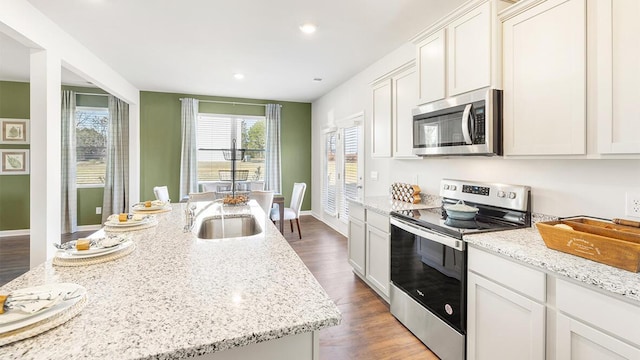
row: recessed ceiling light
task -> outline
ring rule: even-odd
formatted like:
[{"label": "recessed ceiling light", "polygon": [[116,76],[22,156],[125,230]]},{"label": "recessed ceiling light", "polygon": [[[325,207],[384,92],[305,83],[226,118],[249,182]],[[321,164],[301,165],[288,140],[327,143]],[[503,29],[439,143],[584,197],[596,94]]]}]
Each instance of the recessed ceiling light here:
[{"label": "recessed ceiling light", "polygon": [[320,78],[313,78],[313,81],[318,82],[320,82],[324,79]]},{"label": "recessed ceiling light", "polygon": [[300,28],[301,31],[306,34],[310,34],[314,33],[317,29],[316,25],[309,23],[308,23],[301,25]]},{"label": "recessed ceiling light", "polygon": [[235,79],[239,80],[244,79],[244,74],[240,73],[235,73],[234,76]]}]

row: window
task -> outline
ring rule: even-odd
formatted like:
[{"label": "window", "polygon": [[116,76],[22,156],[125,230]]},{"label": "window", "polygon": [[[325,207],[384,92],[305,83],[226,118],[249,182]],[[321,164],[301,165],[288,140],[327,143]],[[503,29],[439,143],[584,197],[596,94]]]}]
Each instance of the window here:
[{"label": "window", "polygon": [[343,214],[342,219],[345,220],[348,218],[348,204],[347,199],[352,199],[356,200],[360,197],[358,193],[359,185],[360,174],[359,167],[359,158],[358,156],[360,144],[360,126],[351,126],[343,129],[343,144],[344,160],[343,179],[342,186],[344,199],[341,203],[342,209],[341,213]]},{"label": "window", "polygon": [[198,114],[197,135],[198,182],[212,182],[228,180],[231,163],[225,159],[223,151],[210,149],[230,149],[235,138],[237,148],[249,149],[245,153],[244,158],[236,162],[237,179],[258,182],[264,181],[265,163],[266,127],[265,118],[261,117],[203,114]]},{"label": "window", "polygon": [[109,113],[108,108],[76,107],[75,117],[76,127],[76,184],[81,187],[86,186],[104,185],[106,170],[106,151],[109,120]]},{"label": "window", "polygon": [[336,200],[337,186],[337,157],[336,159],[337,151],[337,133],[333,131],[325,134],[324,159],[325,162],[324,167],[324,174],[325,180],[323,183],[323,205],[325,212],[331,215],[335,215],[337,212]]}]

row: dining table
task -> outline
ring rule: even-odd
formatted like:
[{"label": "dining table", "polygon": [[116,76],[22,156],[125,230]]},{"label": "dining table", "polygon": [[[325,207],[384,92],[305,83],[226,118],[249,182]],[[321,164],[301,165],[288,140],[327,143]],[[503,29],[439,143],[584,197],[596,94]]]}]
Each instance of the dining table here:
[{"label": "dining table", "polygon": [[281,194],[274,194],[273,201],[274,204],[278,204],[279,214],[278,228],[281,234],[282,232],[283,234],[284,214],[284,196]]}]

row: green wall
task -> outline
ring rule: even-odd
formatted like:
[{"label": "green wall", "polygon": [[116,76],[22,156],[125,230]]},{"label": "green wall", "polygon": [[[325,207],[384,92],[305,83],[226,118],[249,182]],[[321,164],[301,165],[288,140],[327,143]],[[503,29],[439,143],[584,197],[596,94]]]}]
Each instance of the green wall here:
[{"label": "green wall", "polygon": [[[30,228],[30,179],[29,175],[1,175],[0,180],[0,231],[7,230],[21,230]],[[0,81],[0,118],[15,118],[28,119],[30,111],[30,92],[29,83]],[[95,215],[95,207],[102,207],[103,188],[84,188],[78,189],[77,201],[78,211],[78,225],[92,225],[101,223],[101,215]],[[107,107],[108,101],[106,97],[83,95],[77,95],[77,106]],[[70,90],[88,93],[105,93],[99,89],[79,87],[63,86],[63,90]],[[19,148],[28,149],[30,145],[12,145],[0,144],[0,148]]]},{"label": "green wall", "polygon": [[[311,103],[304,103],[204,96],[170,93],[148,92],[140,92],[141,179],[140,186],[141,200],[154,198],[153,186],[167,185],[173,202],[177,202],[179,198],[179,188],[181,141],[181,107],[180,98],[191,97],[201,100],[212,100],[251,103],[277,103],[282,105],[281,114],[282,184],[286,204],[288,204],[294,182],[306,182],[307,188],[302,209],[311,210]],[[264,116],[265,107],[244,105],[221,104],[201,102],[199,112],[208,113]]]}]

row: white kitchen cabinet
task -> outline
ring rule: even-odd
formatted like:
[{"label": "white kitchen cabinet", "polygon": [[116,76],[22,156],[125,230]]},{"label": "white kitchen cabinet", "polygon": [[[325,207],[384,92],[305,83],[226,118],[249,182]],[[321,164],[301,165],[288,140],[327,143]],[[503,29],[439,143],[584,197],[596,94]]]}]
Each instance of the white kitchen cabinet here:
[{"label": "white kitchen cabinet", "polygon": [[513,3],[509,0],[476,0],[467,2],[439,21],[413,38],[412,42],[416,45],[416,60],[418,68],[418,104],[424,104],[489,86],[502,89],[501,57],[502,41],[497,13]]},{"label": "white kitchen cabinet", "polygon": [[585,0],[548,0],[535,3],[531,8],[531,2],[523,2],[509,9],[508,14],[502,14],[503,25],[504,155],[580,155],[586,153],[586,11]]},{"label": "white kitchen cabinet", "polygon": [[[467,322],[467,359],[473,360],[488,359],[545,359],[545,316],[544,291],[545,277],[543,273],[483,251],[470,247],[468,255],[469,260]],[[525,295],[530,294],[534,299]]]},{"label": "white kitchen cabinet", "polygon": [[448,95],[452,96],[492,85],[491,83],[491,3],[487,2],[470,11],[451,23],[447,28],[448,87]]},{"label": "white kitchen cabinet", "polygon": [[416,44],[416,55],[418,71],[418,104],[424,104],[445,98],[446,94],[446,85],[445,81],[446,65],[446,49],[445,45],[446,37],[446,30],[442,29],[429,36],[425,39]]},{"label": "white kitchen cabinet", "polygon": [[640,349],[630,345],[594,328],[584,324],[563,314],[558,314],[557,318],[556,339],[556,359],[602,360],[640,359]]},{"label": "white kitchen cabinet", "polygon": [[393,127],[393,157],[396,158],[420,158],[413,154],[413,122],[412,109],[417,105],[417,73],[414,65],[406,70],[398,74],[392,78],[392,89]]},{"label": "white kitchen cabinet", "polygon": [[390,246],[389,221],[389,217],[370,212],[367,214],[366,237],[366,251],[367,255],[366,270],[366,278],[377,290],[383,294],[385,298],[389,298],[390,274]]},{"label": "white kitchen cabinet", "polygon": [[364,277],[365,271],[366,258],[365,247],[366,232],[365,223],[365,211],[364,206],[350,202],[349,207],[348,239],[348,254],[349,262],[355,271]]},{"label": "white kitchen cabinet", "polygon": [[597,72],[596,85],[598,152],[602,154],[640,154],[640,114],[637,109],[640,102],[640,51],[640,43],[637,38],[640,33],[640,1],[634,0],[599,0],[588,4],[596,7],[597,18],[596,61]]},{"label": "white kitchen cabinet", "polygon": [[392,106],[392,79],[385,79],[374,84],[372,91],[373,101],[371,141],[372,145],[371,156],[375,158],[391,156],[391,148]]}]

